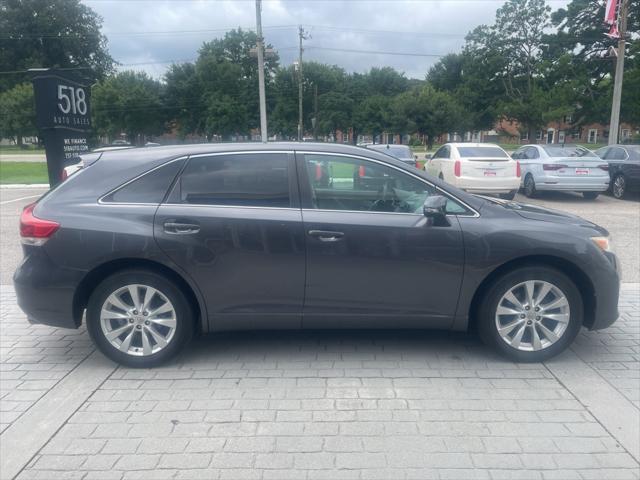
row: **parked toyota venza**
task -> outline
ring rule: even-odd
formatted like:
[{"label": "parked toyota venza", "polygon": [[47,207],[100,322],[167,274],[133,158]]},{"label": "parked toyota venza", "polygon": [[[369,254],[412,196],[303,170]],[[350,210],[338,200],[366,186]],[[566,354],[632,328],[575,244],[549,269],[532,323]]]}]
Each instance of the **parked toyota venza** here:
[{"label": "parked toyota venza", "polygon": [[20,226],[25,258],[13,277],[19,304],[32,322],[77,329],[84,317],[89,333],[103,354],[122,364],[140,367],[154,366],[178,353],[195,333],[249,329],[380,328],[433,328],[459,330],[476,327],[484,341],[515,361],[542,361],[562,351],[572,342],[581,327],[601,330],[616,320],[619,283],[616,256],[610,251],[607,231],[578,217],[533,206],[470,195],[384,154],[367,149],[339,145],[274,143],[176,146],[109,151],[85,156],[84,167],[23,212]]}]

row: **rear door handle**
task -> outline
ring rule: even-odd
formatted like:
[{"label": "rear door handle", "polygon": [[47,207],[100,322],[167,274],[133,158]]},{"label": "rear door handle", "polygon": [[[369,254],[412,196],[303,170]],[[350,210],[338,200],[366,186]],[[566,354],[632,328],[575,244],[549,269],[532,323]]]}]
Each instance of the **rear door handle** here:
[{"label": "rear door handle", "polygon": [[341,240],[344,236],[343,232],[332,231],[316,230],[311,230],[307,232],[310,236],[317,237],[320,241],[325,242],[335,242]]},{"label": "rear door handle", "polygon": [[177,235],[192,234],[198,233],[200,230],[200,226],[197,224],[186,223],[176,222],[165,222],[163,225],[165,233]]}]

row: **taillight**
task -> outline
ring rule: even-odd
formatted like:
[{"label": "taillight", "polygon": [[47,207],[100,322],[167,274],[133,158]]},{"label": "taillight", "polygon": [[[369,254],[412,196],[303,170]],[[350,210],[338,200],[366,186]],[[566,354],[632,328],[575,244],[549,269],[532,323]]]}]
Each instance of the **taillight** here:
[{"label": "taillight", "polygon": [[364,166],[360,166],[358,170],[358,174],[360,178],[364,178],[365,176],[365,168]]},{"label": "taillight", "polygon": [[563,164],[543,164],[543,170],[548,171],[556,171],[564,168],[568,168],[568,166]]},{"label": "taillight", "polygon": [[460,177],[461,175],[461,162],[458,160],[456,160],[454,166],[454,174],[456,177]]},{"label": "taillight", "polygon": [[67,179],[68,178],[68,174],[66,170],[67,169],[63,169],[61,173],[61,181],[63,181]]},{"label": "taillight", "polygon": [[607,164],[601,164],[603,165],[598,165],[598,168],[603,169],[601,170],[608,171],[609,169],[609,165]]},{"label": "taillight", "polygon": [[520,161],[516,161],[516,175],[519,179],[521,176],[521,166],[519,162]]},{"label": "taillight", "polygon": [[36,205],[34,202],[24,208],[20,220],[20,230],[21,240],[23,244],[40,246],[44,244],[59,228],[60,224],[53,221],[41,219],[34,216],[33,211]]}]

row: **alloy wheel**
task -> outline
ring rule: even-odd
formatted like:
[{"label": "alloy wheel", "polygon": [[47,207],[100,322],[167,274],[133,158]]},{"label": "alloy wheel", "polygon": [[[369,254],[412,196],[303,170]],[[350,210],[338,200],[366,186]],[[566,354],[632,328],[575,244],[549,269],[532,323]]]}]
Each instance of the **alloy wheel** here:
[{"label": "alloy wheel", "polygon": [[625,193],[626,183],[625,178],[621,175],[619,175],[615,177],[613,184],[613,193],[614,197],[619,199],[623,198]]},{"label": "alloy wheel", "polygon": [[495,316],[495,325],[502,340],[515,349],[522,351],[537,351],[547,348],[557,342],[563,335],[567,329],[570,319],[570,309],[569,302],[565,294],[555,285],[546,281],[538,280],[531,280],[517,284],[508,290],[499,300]]},{"label": "alloy wheel", "polygon": [[102,306],[100,314],[100,324],[103,335],[114,347],[126,354],[136,356],[147,356],[157,353],[165,348],[171,341],[175,334],[177,321],[175,308],[168,298],[162,292],[148,285],[130,284],[117,289],[108,296]]}]

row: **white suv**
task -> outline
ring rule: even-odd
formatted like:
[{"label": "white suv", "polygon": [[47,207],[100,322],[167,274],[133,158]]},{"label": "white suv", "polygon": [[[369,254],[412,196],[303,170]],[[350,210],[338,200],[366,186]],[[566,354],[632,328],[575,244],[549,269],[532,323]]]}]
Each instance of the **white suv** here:
[{"label": "white suv", "polygon": [[472,143],[448,143],[439,148],[430,160],[426,162],[424,167],[425,171],[461,189],[474,193],[499,194],[501,198],[513,199],[520,186],[521,179],[520,164],[514,160],[500,147],[494,144]]}]

